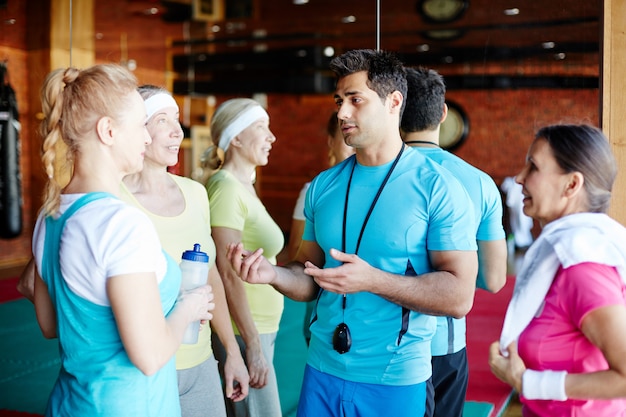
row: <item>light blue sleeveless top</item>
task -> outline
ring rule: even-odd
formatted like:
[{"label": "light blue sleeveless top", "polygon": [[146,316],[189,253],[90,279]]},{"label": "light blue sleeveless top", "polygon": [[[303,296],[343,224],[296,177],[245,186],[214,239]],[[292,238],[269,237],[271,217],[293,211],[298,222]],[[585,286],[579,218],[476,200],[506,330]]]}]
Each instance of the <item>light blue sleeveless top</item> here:
[{"label": "light blue sleeveless top", "polygon": [[[76,210],[94,200],[113,196],[106,193],[90,193],[80,198],[58,219],[46,218],[46,235],[43,256],[42,276],[48,287],[57,315],[57,328],[62,366],[48,403],[46,416],[108,416],[112,417],[127,416],[181,416],[174,358],[152,376],[146,376],[132,363],[123,347],[112,310],[109,306],[98,305],[79,296],[72,292],[61,275],[59,259],[59,250],[61,235],[66,221]],[[168,266],[166,275],[159,286],[163,312],[166,316],[174,306],[180,285],[180,269],[173,259],[166,255]]]}]

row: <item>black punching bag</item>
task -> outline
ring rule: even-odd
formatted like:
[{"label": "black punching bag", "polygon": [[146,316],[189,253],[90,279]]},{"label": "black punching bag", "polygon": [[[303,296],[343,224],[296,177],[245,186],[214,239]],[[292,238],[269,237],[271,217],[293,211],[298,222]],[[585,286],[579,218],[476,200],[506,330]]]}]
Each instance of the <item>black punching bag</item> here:
[{"label": "black punching bag", "polygon": [[0,238],[14,238],[22,232],[22,199],[20,165],[20,148],[19,139],[20,125],[18,119],[18,112],[16,96],[14,91],[8,82],[6,65],[0,62]]}]

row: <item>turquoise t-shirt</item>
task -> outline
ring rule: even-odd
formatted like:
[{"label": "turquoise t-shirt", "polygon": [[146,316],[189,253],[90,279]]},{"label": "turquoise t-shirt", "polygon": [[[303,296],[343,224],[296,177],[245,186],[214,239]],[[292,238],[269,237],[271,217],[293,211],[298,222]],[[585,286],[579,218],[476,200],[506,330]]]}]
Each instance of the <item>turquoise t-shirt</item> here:
[{"label": "turquoise t-shirt", "polygon": [[[428,251],[456,250],[476,251],[476,245],[472,205],[464,189],[450,174],[433,161],[408,147],[404,153],[381,194],[364,231],[358,255],[375,268],[416,279],[410,276],[431,272]],[[424,382],[431,376],[431,356],[430,343],[435,331],[436,317],[407,310],[372,293],[364,292],[347,295],[346,310],[342,310],[343,295],[322,291],[315,310],[311,331],[308,364],[318,370],[350,381],[389,385],[406,385]],[[325,267],[335,267],[338,263],[328,254],[331,248],[342,249],[343,214],[348,181],[356,157],[352,157],[317,176],[310,185],[305,204],[306,222],[302,240],[316,241],[325,253]],[[367,212],[379,187],[391,166],[393,162],[380,166],[363,166],[356,163],[350,189],[346,229],[346,253],[353,253]],[[333,350],[332,336],[336,326],[343,321],[351,328],[352,348],[348,353],[340,354]]]},{"label": "turquoise t-shirt", "polygon": [[[455,176],[466,190],[474,206],[475,235],[477,240],[490,241],[504,239],[505,235],[502,219],[503,215],[502,200],[498,187],[489,175],[475,167],[453,154],[440,148],[415,147],[414,149],[441,165]],[[455,353],[466,347],[466,318],[456,319],[448,317],[437,317],[437,330],[432,343],[432,355],[439,356]]]}]

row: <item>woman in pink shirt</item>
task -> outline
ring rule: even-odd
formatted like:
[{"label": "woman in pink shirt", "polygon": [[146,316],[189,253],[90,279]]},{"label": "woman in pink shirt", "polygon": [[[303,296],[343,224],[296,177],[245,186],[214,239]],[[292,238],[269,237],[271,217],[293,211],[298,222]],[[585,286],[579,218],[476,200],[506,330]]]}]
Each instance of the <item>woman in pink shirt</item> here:
[{"label": "woman in pink shirt", "polygon": [[599,129],[585,125],[553,125],[540,129],[529,149],[524,170],[515,178],[523,187],[525,213],[539,222],[543,231],[526,253],[506,315],[500,339],[490,347],[490,366],[494,374],[519,392],[524,416],[594,416],[626,416],[626,390],[626,228],[606,215],[617,170],[616,164],[607,139]]}]

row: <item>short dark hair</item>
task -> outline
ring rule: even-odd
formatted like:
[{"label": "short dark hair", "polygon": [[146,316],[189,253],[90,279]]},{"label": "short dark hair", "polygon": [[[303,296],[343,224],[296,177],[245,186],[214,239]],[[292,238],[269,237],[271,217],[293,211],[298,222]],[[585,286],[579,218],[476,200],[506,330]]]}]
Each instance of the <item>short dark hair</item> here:
[{"label": "short dark hair", "polygon": [[443,109],[445,102],[446,85],[443,78],[439,73],[434,70],[421,67],[416,68],[406,68],[407,87],[406,106],[402,117],[400,126],[404,132],[417,132],[430,130],[434,130],[439,124],[443,115]]},{"label": "short dark hair", "polygon": [[543,127],[536,133],[535,140],[543,139],[547,141],[558,165],[567,173],[580,172],[584,178],[584,185],[588,198],[588,210],[592,212],[605,213],[608,209],[610,202],[612,188],[617,174],[617,165],[607,138],[600,129],[589,125],[560,124]]},{"label": "short dark hair", "polygon": [[366,71],[368,76],[367,86],[377,93],[382,101],[386,100],[387,96],[395,91],[399,91],[404,98],[400,114],[401,116],[405,105],[407,94],[407,89],[406,72],[403,64],[393,53],[386,51],[380,51],[369,49],[359,49],[346,52],[334,58],[330,63],[330,68],[335,74],[338,79],[362,71]]}]

